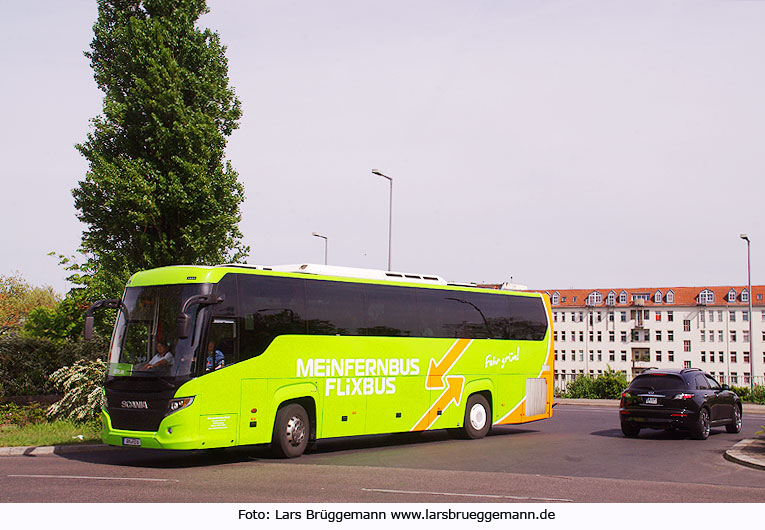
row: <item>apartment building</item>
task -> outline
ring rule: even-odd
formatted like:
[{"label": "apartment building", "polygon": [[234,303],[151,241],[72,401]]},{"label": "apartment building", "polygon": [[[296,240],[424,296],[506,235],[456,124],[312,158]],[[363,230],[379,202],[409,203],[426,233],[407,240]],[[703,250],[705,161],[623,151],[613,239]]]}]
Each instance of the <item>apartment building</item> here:
[{"label": "apartment building", "polygon": [[749,386],[752,375],[750,368],[750,323],[753,342],[754,382],[762,384],[765,378],[765,286],[752,286],[752,314],[749,313],[749,292],[746,286],[625,288],[607,289],[574,289],[544,290],[551,298],[555,349],[555,377],[557,386],[563,386],[580,374],[598,375],[610,368],[626,374],[628,380],[648,367],[673,368],[698,367],[708,372],[722,382],[733,385]]}]

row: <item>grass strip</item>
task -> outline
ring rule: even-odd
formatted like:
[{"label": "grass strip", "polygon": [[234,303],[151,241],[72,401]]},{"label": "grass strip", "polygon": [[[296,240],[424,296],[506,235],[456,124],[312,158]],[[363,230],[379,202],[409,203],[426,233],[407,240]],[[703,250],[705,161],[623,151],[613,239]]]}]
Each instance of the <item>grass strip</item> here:
[{"label": "grass strip", "polygon": [[71,445],[76,444],[100,442],[100,423],[79,423],[66,420],[55,420],[55,421],[17,426],[12,425],[0,426],[0,447]]}]

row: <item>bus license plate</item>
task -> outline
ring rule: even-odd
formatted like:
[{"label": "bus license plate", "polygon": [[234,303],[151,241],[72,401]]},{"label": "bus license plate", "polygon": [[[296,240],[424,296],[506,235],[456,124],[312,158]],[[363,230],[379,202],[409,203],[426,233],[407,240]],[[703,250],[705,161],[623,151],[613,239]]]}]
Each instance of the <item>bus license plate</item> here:
[{"label": "bus license plate", "polygon": [[128,446],[136,446],[140,447],[141,445],[141,439],[135,438],[129,438],[123,437],[123,445]]},{"label": "bus license plate", "polygon": [[646,397],[645,399],[645,403],[648,404],[654,405],[658,403],[657,398],[658,397]]}]

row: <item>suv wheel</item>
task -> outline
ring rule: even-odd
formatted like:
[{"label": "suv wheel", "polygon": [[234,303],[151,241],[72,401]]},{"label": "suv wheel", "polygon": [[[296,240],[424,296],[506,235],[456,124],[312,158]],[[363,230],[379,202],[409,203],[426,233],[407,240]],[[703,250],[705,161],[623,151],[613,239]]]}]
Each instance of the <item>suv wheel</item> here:
[{"label": "suv wheel", "polygon": [[706,408],[702,408],[699,413],[698,419],[696,423],[693,427],[691,431],[691,435],[693,439],[704,440],[708,438],[710,430],[710,419],[709,412]]},{"label": "suv wheel", "polygon": [[742,417],[741,410],[738,405],[734,406],[734,411],[733,418],[730,424],[726,425],[726,431],[729,433],[740,433],[742,426]]},{"label": "suv wheel", "polygon": [[626,437],[633,438],[638,436],[641,428],[633,423],[629,422],[621,421],[621,429],[623,433]]}]

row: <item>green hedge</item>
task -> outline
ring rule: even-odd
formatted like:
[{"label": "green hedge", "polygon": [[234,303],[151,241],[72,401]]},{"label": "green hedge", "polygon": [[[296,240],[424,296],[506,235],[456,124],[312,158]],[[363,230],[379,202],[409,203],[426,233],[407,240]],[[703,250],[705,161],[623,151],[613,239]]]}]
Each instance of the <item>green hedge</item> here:
[{"label": "green hedge", "polygon": [[569,398],[608,399],[616,399],[620,398],[623,391],[628,385],[626,378],[621,372],[615,372],[609,367],[607,371],[596,378],[584,375],[580,376],[568,383],[565,390],[560,397]]},{"label": "green hedge", "polygon": [[18,396],[49,394],[54,390],[49,378],[57,370],[65,366],[70,366],[80,360],[93,360],[106,357],[109,342],[104,337],[97,337],[90,341],[79,340],[56,343],[46,339],[17,336],[1,336],[0,341],[0,399]]}]

